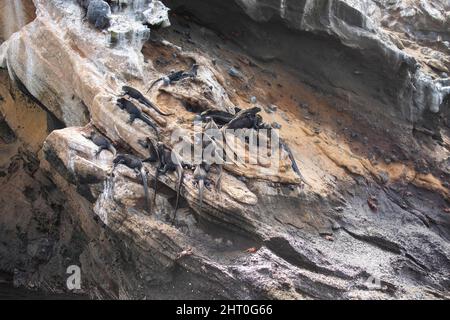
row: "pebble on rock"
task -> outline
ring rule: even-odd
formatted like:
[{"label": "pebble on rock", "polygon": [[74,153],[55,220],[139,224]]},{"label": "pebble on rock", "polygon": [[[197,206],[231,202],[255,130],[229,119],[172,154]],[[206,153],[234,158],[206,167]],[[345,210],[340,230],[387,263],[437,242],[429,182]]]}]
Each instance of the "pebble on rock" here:
[{"label": "pebble on rock", "polygon": [[228,71],[228,74],[233,77],[238,78],[242,78],[242,74],[237,70],[235,68],[231,67]]},{"label": "pebble on rock", "polygon": [[272,111],[272,112],[276,112],[278,110],[278,106],[272,104],[268,106],[268,109]]},{"label": "pebble on rock", "polygon": [[273,122],[272,125],[273,128],[276,129],[281,129],[282,125],[276,122]]}]

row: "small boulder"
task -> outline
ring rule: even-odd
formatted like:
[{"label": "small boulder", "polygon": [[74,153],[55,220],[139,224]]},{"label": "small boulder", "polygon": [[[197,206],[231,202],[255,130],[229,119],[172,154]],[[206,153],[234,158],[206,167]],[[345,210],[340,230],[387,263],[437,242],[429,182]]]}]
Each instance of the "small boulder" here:
[{"label": "small boulder", "polygon": [[111,11],[110,7],[108,3],[102,0],[91,0],[88,6],[87,15],[88,21],[92,24],[98,29],[104,29],[110,27],[110,19]]},{"label": "small boulder", "polygon": [[271,124],[272,128],[277,129],[281,129],[282,125],[276,122],[274,122]]},{"label": "small boulder", "polygon": [[229,67],[228,74],[231,76],[237,78],[242,78],[242,74],[237,70],[233,67],[231,67],[230,69]]},{"label": "small boulder", "polygon": [[163,28],[170,27],[171,25],[168,14],[169,10],[161,1],[152,1],[149,5],[149,9],[145,10],[143,13],[144,18],[144,22],[149,25],[155,27],[159,27]]},{"label": "small boulder", "polygon": [[271,104],[271,105],[264,107],[265,111],[270,114],[271,114],[277,111],[278,110],[278,106]]}]

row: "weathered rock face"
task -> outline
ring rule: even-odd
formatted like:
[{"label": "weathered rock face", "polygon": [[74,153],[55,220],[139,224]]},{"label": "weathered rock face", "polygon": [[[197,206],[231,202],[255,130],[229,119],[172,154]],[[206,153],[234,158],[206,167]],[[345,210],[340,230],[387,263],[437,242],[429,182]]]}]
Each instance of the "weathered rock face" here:
[{"label": "weathered rock face", "polygon": [[[167,0],[167,4],[174,9],[189,11],[205,23],[227,34],[236,42],[257,57],[270,60],[279,59],[297,69],[300,77],[341,99],[343,103],[347,103],[375,127],[381,129],[391,128],[393,137],[403,137],[410,134],[411,127],[433,116],[428,114],[443,113],[448,107],[446,98],[450,92],[448,73],[449,64],[448,57],[449,52],[447,31],[449,26],[447,1],[346,1],[340,0],[308,1],[289,0],[255,1],[238,0],[225,3],[218,1],[205,1]],[[438,133],[440,129],[433,124],[428,124]],[[427,41],[434,44],[427,46]]]},{"label": "weathered rock face", "polygon": [[4,0],[0,5],[1,12],[0,19],[2,23],[2,27],[0,29],[0,41],[2,42],[10,37],[10,35],[18,30],[26,24],[31,21],[35,18],[35,9],[32,0],[23,0],[19,1],[11,0]]},{"label": "weathered rock face", "polygon": [[[402,19],[408,15],[401,2],[367,1],[232,1],[165,1],[172,8],[194,14],[206,24],[205,28],[177,14],[173,28],[153,31],[149,42],[147,25],[168,26],[165,7],[147,9],[146,5],[113,10],[111,28],[101,32],[82,20],[85,10],[76,1],[34,0],[37,14],[33,21],[14,30],[0,46],[0,184],[0,270],[14,274],[15,284],[58,292],[66,291],[66,267],[77,264],[82,269],[81,293],[100,298],[267,298],[290,299],[313,298],[448,298],[450,280],[449,149],[445,78],[436,70],[448,68],[445,40],[446,7],[422,1],[414,6],[417,19]],[[271,168],[266,155],[249,155],[255,162],[225,164],[221,187],[206,189],[201,206],[193,170],[186,169],[181,192],[183,200],[177,217],[172,225],[177,185],[176,173],[160,176],[151,215],[144,210],[145,197],[140,176],[125,166],[112,167],[113,154],[106,149],[97,156],[98,147],[84,136],[94,129],[104,135],[122,153],[131,153],[145,159],[149,153],[138,141],[156,137],[155,132],[139,119],[130,125],[128,114],[115,105],[124,85],[131,85],[145,93],[152,81],[174,70],[188,70],[194,63],[199,65],[197,77],[169,85],[157,85],[145,95],[170,116],[162,116],[134,101],[158,126],[162,142],[176,148],[179,136],[186,143],[194,145],[193,119],[200,110],[235,112],[235,107],[261,106],[265,122],[273,123],[298,160],[307,185],[302,188],[286,151],[279,150],[279,167]],[[418,40],[403,39],[407,23],[414,28],[439,33],[443,40],[427,44],[432,39],[417,33]],[[154,196],[155,165],[145,163],[151,200]],[[423,52],[425,47],[442,53],[433,55],[434,63]],[[242,51],[225,40],[232,37],[248,51]],[[217,169],[209,176],[216,184],[220,176]],[[206,27],[222,31],[221,39]],[[249,58],[247,52],[261,59]]]}]

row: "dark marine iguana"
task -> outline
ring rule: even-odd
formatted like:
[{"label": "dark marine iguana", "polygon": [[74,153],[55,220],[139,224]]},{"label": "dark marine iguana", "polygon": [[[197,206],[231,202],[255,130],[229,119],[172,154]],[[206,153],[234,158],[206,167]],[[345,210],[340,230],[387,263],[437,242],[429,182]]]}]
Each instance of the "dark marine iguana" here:
[{"label": "dark marine iguana", "polygon": [[197,165],[193,175],[195,183],[198,185],[199,195],[199,202],[200,210],[202,209],[203,205],[203,200],[204,188],[208,186],[208,175],[210,170],[210,166],[207,162],[203,160],[201,164]]},{"label": "dark marine iguana", "polygon": [[206,121],[207,116],[208,117],[214,120],[218,125],[222,126],[230,122],[235,116],[235,115],[224,111],[214,110],[206,110],[200,114],[200,118],[202,121]]},{"label": "dark marine iguana", "polygon": [[119,98],[117,101],[117,106],[123,110],[125,109],[128,113],[130,117],[128,123],[133,124],[134,120],[136,119],[140,119],[154,129],[157,135],[158,136],[159,136],[159,132],[157,127],[155,123],[146,115],[142,113],[140,109],[136,107],[133,103],[128,100],[124,98]]},{"label": "dark marine iguana", "polygon": [[295,159],[291,150],[289,146],[280,138],[279,141],[280,147],[285,150],[288,154],[289,158],[291,162],[292,168],[294,171],[300,178],[304,183],[311,187],[311,186],[305,179],[301,173]]},{"label": "dark marine iguana", "polygon": [[236,114],[232,120],[221,129],[234,129],[232,130],[241,129],[258,129],[262,118],[258,114],[262,109],[258,107],[253,107],[253,108],[242,110]]},{"label": "dark marine iguana", "polygon": [[175,82],[177,82],[186,78],[194,78],[197,76],[197,72],[199,67],[199,65],[194,63],[190,70],[186,71],[183,70],[181,71],[174,72],[158,79],[153,82],[147,91],[147,94],[158,82],[163,81],[165,85],[169,85]]},{"label": "dark marine iguana", "polygon": [[[209,144],[213,146],[213,153],[212,155],[214,160],[218,160],[216,159],[217,154],[218,146],[215,138],[216,134],[220,132],[218,126],[215,122],[213,118],[207,116],[205,118],[206,124],[204,128],[204,132],[208,140],[204,148],[208,148]],[[218,177],[215,183],[215,187],[218,192],[222,191],[221,190],[221,182],[223,171],[223,165],[224,161],[223,157],[226,156],[224,149],[219,163],[215,162],[214,164],[218,167]]]},{"label": "dark marine iguana", "polygon": [[151,108],[157,112],[159,114],[163,116],[169,116],[174,114],[170,114],[162,112],[159,108],[143,95],[141,92],[134,88],[129,86],[123,86],[122,89],[123,93],[122,97],[127,95],[130,97],[135,99],[144,105],[149,108]]},{"label": "dark marine iguana", "polygon": [[161,142],[154,143],[151,138],[147,138],[146,141],[138,141],[142,146],[149,149],[150,155],[147,159],[143,160],[143,162],[159,162],[158,166],[155,173],[154,188],[154,192],[153,204],[156,199],[157,189],[157,185],[158,179],[160,175],[164,175],[168,172],[177,172],[178,179],[176,189],[177,194],[174,215],[172,219],[172,223],[174,223],[179,205],[180,195],[182,183],[183,183],[184,175],[183,163],[181,159],[178,154],[165,144]]},{"label": "dark marine iguana", "polygon": [[95,154],[96,157],[100,154],[102,150],[108,150],[114,155],[112,156],[116,156],[117,152],[115,148],[109,140],[107,139],[102,135],[98,133],[94,130],[92,130],[89,135],[83,135],[85,138],[90,140],[96,145],[99,147]]},{"label": "dark marine iguana", "polygon": [[140,175],[144,189],[145,199],[146,199],[145,208],[146,212],[150,212],[150,207],[149,196],[148,191],[147,178],[146,174],[144,170],[143,163],[140,159],[133,155],[127,154],[119,154],[113,161],[113,171],[117,165],[122,164],[133,170]]}]

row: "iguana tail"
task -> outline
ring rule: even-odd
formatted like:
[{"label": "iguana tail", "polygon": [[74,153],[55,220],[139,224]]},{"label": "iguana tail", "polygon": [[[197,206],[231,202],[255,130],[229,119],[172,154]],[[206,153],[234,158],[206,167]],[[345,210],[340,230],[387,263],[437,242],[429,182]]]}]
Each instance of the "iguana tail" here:
[{"label": "iguana tail", "polygon": [[284,143],[282,145],[288,154],[290,160],[292,164],[292,167],[295,173],[299,176],[301,180],[309,186],[311,187],[311,186],[305,179],[301,173],[299,169],[296,161],[290,148]]},{"label": "iguana tail", "polygon": [[199,193],[199,200],[200,210],[202,210],[203,204],[203,197],[204,185],[204,181],[205,180],[201,179],[198,181]]},{"label": "iguana tail", "polygon": [[140,171],[140,173],[144,189],[145,199],[145,210],[148,212],[150,212],[150,208],[151,208],[149,200],[149,195],[147,181],[145,172],[143,168]]},{"label": "iguana tail", "polygon": [[172,113],[170,114],[162,112],[156,105],[149,100],[147,98],[143,97],[141,102],[146,106],[153,109],[159,114],[163,116],[169,116],[174,114]]},{"label": "iguana tail", "polygon": [[115,147],[111,144],[108,146],[108,149],[114,156],[115,157],[117,153],[117,151]]},{"label": "iguana tail", "polygon": [[150,118],[143,114],[142,113],[140,119],[146,123],[147,124],[154,129],[159,139],[159,132],[157,127],[155,123],[151,120],[150,119]]},{"label": "iguana tail", "polygon": [[157,185],[159,176],[159,172],[160,173],[158,169],[156,169],[155,177],[154,182],[154,191],[153,204],[156,205],[156,201],[157,189]]},{"label": "iguana tail", "polygon": [[177,189],[177,195],[175,208],[174,215],[172,221],[172,225],[175,221],[177,212],[179,205],[180,194],[181,192],[181,188],[184,178],[184,170],[181,170],[180,174],[179,172],[179,177]]},{"label": "iguana tail", "polygon": [[154,81],[146,92],[147,93],[159,82],[163,80],[163,78],[160,78]]}]

